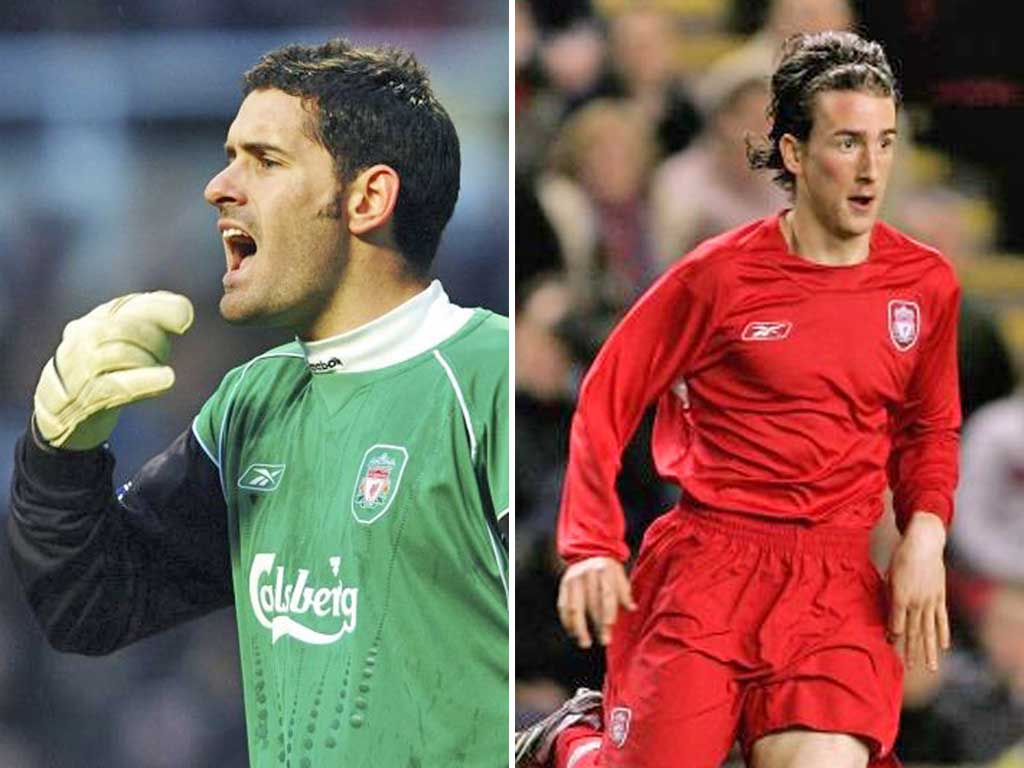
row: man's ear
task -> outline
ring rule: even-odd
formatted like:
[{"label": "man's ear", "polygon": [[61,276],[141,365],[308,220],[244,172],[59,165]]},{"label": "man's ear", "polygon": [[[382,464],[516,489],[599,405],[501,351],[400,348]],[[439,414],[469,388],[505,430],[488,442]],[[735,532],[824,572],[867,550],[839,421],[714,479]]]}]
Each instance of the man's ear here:
[{"label": "man's ear", "polygon": [[362,170],[346,188],[346,208],[348,229],[353,235],[362,236],[386,226],[391,220],[397,203],[400,185],[398,173],[388,165],[378,164]]},{"label": "man's ear", "polygon": [[785,169],[790,172],[793,176],[799,178],[802,174],[801,145],[798,139],[791,134],[787,133],[782,135],[779,141],[779,149]]}]

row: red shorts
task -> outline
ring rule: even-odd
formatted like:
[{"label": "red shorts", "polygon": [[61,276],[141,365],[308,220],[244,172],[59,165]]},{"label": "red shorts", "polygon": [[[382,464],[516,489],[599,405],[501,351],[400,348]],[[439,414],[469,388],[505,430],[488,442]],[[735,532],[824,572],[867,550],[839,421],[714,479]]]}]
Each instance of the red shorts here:
[{"label": "red shorts", "polygon": [[737,737],[748,757],[756,739],[776,731],[801,728],[855,735],[869,745],[873,766],[898,765],[890,753],[897,732],[901,700],[902,664],[886,639],[887,602],[884,582],[868,556],[868,531],[768,522],[677,509],[656,521],[648,530],[631,581],[638,610],[620,613],[608,651],[603,738],[599,763],[610,768],[719,768]]}]

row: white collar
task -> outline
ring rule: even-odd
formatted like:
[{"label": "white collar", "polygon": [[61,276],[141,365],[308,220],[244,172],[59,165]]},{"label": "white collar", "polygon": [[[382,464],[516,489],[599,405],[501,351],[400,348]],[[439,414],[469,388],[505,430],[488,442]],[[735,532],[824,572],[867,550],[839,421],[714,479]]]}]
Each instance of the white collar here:
[{"label": "white collar", "polygon": [[309,342],[298,340],[312,373],[349,373],[379,369],[405,361],[436,346],[461,329],[473,314],[473,310],[452,304],[439,281],[434,280],[425,290],[383,315],[350,331],[330,338]]}]

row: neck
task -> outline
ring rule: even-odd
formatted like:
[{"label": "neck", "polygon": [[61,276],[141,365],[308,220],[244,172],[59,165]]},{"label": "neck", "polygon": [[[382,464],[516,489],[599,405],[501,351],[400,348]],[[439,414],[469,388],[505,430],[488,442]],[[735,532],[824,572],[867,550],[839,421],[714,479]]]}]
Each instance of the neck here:
[{"label": "neck", "polygon": [[347,332],[315,341],[299,340],[312,373],[339,375],[376,370],[408,360],[438,345],[459,331],[473,316],[475,310],[454,306],[449,300],[439,282],[435,281],[429,287],[391,311]]},{"label": "neck", "polygon": [[401,267],[401,258],[379,253],[375,259],[351,258],[342,277],[321,313],[297,335],[304,341],[314,341],[342,334],[364,325],[387,313],[423,291],[430,282],[425,278],[421,279],[409,277]]},{"label": "neck", "polygon": [[809,261],[827,266],[851,266],[865,261],[869,256],[871,229],[864,233],[850,236],[837,235],[824,227],[807,205],[799,205],[787,212],[782,220],[782,231],[791,252]]}]

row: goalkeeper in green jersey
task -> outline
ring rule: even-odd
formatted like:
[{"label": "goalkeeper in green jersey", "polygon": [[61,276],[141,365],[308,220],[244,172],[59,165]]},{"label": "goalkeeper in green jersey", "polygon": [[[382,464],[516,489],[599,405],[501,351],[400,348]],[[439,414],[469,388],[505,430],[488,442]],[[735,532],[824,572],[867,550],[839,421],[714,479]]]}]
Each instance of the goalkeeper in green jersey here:
[{"label": "goalkeeper in green jersey", "polygon": [[209,182],[204,196],[217,209],[226,262],[220,311],[230,323],[284,325],[298,338],[229,372],[188,429],[116,494],[111,485],[113,458],[106,444],[122,407],[172,387],[168,338],[187,331],[194,315],[187,298],[164,292],[119,297],[70,324],[38,383],[32,425],[17,445],[9,534],[18,575],[49,640],[59,650],[103,654],[214,609],[236,606],[252,766],[492,768],[508,763],[507,515],[508,511],[508,328],[506,318],[454,305],[427,272],[458,195],[460,155],[455,129],[414,58],[395,49],[362,49],[334,39],[321,46],[290,46],[268,53],[245,75],[242,104],[226,135],[226,166]]}]

